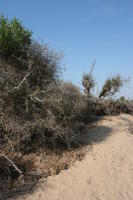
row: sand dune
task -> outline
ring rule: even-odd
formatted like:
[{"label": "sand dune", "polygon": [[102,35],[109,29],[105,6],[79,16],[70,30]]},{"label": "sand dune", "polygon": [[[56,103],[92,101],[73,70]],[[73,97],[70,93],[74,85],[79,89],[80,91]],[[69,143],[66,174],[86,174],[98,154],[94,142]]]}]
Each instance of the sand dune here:
[{"label": "sand dune", "polygon": [[19,199],[34,200],[99,200],[133,200],[133,134],[131,134],[129,129],[133,123],[133,117],[128,115],[121,115],[117,117],[106,117],[103,119],[98,121],[94,127],[89,129],[88,138],[87,136],[86,140],[90,140],[93,144],[92,151],[88,150],[85,158],[81,162],[77,161],[74,166],[67,170],[63,171],[58,175],[53,177],[49,177],[46,182],[40,184],[38,188],[32,193],[19,198]]}]

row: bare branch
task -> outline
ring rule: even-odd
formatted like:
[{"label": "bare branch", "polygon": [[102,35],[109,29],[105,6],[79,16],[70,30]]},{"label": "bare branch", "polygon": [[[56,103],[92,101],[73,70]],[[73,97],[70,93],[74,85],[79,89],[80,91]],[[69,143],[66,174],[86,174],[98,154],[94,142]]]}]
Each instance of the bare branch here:
[{"label": "bare branch", "polygon": [[2,154],[0,154],[0,158],[3,158],[9,162],[15,170],[16,171],[19,173],[20,176],[22,173],[22,171],[9,159],[6,155]]},{"label": "bare branch", "polygon": [[[13,89],[6,91],[8,92],[2,93],[0,93],[0,97],[5,96],[11,95],[14,94],[14,93],[19,91],[27,80],[27,79],[33,71],[34,70],[30,71],[32,68],[32,64],[34,63],[30,62],[29,65],[29,71],[28,72],[16,87],[12,88]],[[36,67],[36,71],[38,68],[39,67]]]},{"label": "bare branch", "polygon": [[18,86],[15,87],[10,90],[8,90],[8,91],[4,93],[0,93],[0,97],[5,96],[7,96],[15,93],[16,92],[17,92],[21,89],[23,85],[26,81],[29,76],[30,76],[31,72],[28,72],[21,81],[18,85]]}]

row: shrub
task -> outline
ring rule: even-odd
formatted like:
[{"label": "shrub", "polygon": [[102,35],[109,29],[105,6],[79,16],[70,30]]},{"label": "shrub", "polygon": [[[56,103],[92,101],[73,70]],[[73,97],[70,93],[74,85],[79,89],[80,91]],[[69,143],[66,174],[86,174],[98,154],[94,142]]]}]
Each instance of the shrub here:
[{"label": "shrub", "polygon": [[70,146],[74,142],[77,135],[81,134],[81,130],[83,126],[82,118],[83,112],[86,106],[86,98],[81,94],[80,90],[71,83],[60,82],[57,84],[50,84],[42,95],[40,93],[41,99],[39,98],[39,94],[35,95],[32,100],[35,104],[40,109],[39,114],[34,110],[36,116],[36,120],[31,122],[27,124],[22,132],[20,146],[23,150],[32,151],[36,149],[40,146],[51,147],[57,146],[59,144],[63,144],[66,146]]},{"label": "shrub", "polygon": [[65,124],[66,123],[73,122],[73,120],[77,120],[80,119],[84,106],[85,108],[86,103],[84,95],[80,92],[79,88],[75,86],[71,83],[64,82],[60,82],[56,88],[53,89],[56,91],[52,91],[48,99],[49,103],[49,111],[50,109],[55,116],[56,116],[57,120],[61,121]]},{"label": "shrub", "polygon": [[59,75],[61,71],[60,62],[60,55],[57,54],[46,45],[42,45],[37,43],[38,42],[32,42],[32,43],[25,52],[27,54],[26,59],[21,60],[20,65],[25,67],[21,68],[16,67],[19,63],[14,63],[15,69],[12,64],[10,64],[6,61],[1,58],[0,61],[0,77],[1,75],[0,84],[0,97],[5,103],[10,110],[11,110],[12,107],[12,112],[16,115],[33,118],[32,117],[32,111],[37,107],[36,111],[38,108],[37,103],[36,105],[33,101],[33,97],[36,93],[43,94],[45,93],[46,89],[47,86],[51,83],[56,84],[59,78]]},{"label": "shrub", "polygon": [[39,44],[38,42],[34,41],[32,41],[32,43],[29,48],[27,52],[28,56],[28,60],[27,62],[28,66],[32,72],[32,76],[31,74],[28,79],[30,86],[31,87],[35,89],[37,88],[37,87],[41,89],[53,81],[59,80],[58,79],[61,72],[61,66],[60,62],[61,60],[61,56],[62,55],[58,54],[47,45]]},{"label": "shrub", "polygon": [[131,113],[131,108],[127,105],[129,104],[121,103],[121,102],[110,99],[109,100],[105,99],[100,99],[95,97],[95,98],[93,97],[88,100],[88,109],[87,109],[90,114],[93,113],[94,116],[98,116],[111,115],[117,115],[121,113]]},{"label": "shrub", "polygon": [[24,49],[31,44],[31,40],[32,32],[25,28],[23,26],[19,20],[14,17],[12,20],[8,20],[10,19],[3,17],[5,16],[1,16],[0,19],[0,55],[1,55],[7,58],[13,56],[19,56],[22,54],[22,50],[24,53]]},{"label": "shrub", "polygon": [[[62,81],[59,81],[58,75],[60,71],[59,56],[48,48],[47,46],[42,46],[37,43],[32,43],[28,49],[29,55],[28,61],[26,61],[27,69],[23,70],[16,69],[9,64],[4,60],[1,59],[0,65],[1,67],[0,73],[1,77],[0,84],[0,89],[1,109],[6,118],[13,122],[11,123],[7,124],[9,131],[14,133],[12,144],[14,144],[16,149],[24,149],[28,151],[31,151],[38,148],[38,146],[49,146],[50,143],[52,146],[59,142],[63,143],[68,146],[75,138],[80,132],[83,123],[81,122],[85,108],[86,104],[86,100],[85,96],[81,93],[79,89],[71,83],[66,83]],[[13,128],[11,124],[17,124],[21,131],[16,130],[12,130]],[[8,132],[6,129],[5,132]]]}]

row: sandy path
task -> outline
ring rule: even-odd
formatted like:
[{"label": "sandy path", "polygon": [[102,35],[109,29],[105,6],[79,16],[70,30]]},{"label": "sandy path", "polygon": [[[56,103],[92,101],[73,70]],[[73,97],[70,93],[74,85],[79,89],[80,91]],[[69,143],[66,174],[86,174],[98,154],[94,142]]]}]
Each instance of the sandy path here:
[{"label": "sandy path", "polygon": [[[92,150],[87,152],[85,159],[80,162],[75,163],[75,165],[68,170],[63,171],[57,176],[49,177],[46,182],[41,184],[39,188],[31,194],[21,198],[19,199],[34,200],[97,200],[133,200],[133,135],[129,133],[127,120],[130,120],[131,124],[133,121],[133,117],[126,115],[122,115],[118,117],[107,117],[97,123],[97,127],[91,128],[88,134],[93,143],[93,147]],[[111,132],[112,126],[113,128]]]}]

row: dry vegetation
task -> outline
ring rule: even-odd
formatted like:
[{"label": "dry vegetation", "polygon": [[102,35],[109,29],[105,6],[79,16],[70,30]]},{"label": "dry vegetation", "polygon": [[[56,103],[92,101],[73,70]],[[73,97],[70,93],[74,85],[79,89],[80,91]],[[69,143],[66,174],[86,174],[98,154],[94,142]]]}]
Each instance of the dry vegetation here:
[{"label": "dry vegetation", "polygon": [[[88,75],[84,74],[82,83],[85,89],[85,95],[79,89],[71,83],[60,80],[61,67],[60,62],[60,56],[50,49],[47,45],[43,45],[31,39],[32,33],[23,27],[21,23],[15,18],[11,22],[2,16],[0,19],[0,196],[1,200],[31,189],[41,177],[46,177],[50,175],[57,174],[63,169],[67,169],[75,160],[83,157],[85,150],[80,151],[80,144],[77,139],[81,135],[86,132],[86,122],[88,123],[92,116],[111,114],[115,115],[121,112],[132,113],[132,105],[128,106],[129,104],[124,100],[123,102],[119,101],[108,100],[92,97],[92,90],[96,84],[92,74],[92,69]],[[104,96],[110,93],[114,95],[122,85],[122,79],[118,76],[105,82],[99,97]]]}]

